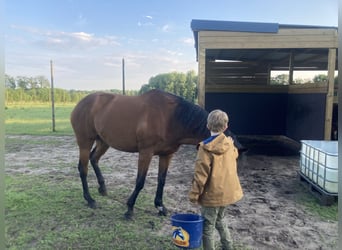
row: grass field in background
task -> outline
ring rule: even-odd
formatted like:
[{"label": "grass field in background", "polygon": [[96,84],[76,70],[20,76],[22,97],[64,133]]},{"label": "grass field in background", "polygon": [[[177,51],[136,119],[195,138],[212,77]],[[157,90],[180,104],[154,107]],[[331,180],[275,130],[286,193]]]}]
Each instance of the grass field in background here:
[{"label": "grass field in background", "polygon": [[72,110],[76,104],[55,104],[55,132],[52,131],[52,109],[51,104],[36,104],[33,103],[29,104],[12,104],[6,105],[5,110],[5,134],[19,134],[42,135],[72,135],[73,133],[72,128],[70,122],[70,115]]}]

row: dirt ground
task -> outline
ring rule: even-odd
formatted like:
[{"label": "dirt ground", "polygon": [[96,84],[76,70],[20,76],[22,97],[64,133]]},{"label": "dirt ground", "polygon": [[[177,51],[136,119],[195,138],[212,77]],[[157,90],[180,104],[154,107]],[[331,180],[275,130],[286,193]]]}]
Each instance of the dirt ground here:
[{"label": "dirt ground", "polygon": [[[276,142],[268,139],[261,144],[255,139],[240,138],[242,142],[247,144],[250,150],[241,157],[238,163],[240,180],[244,191],[244,198],[236,204],[227,207],[227,221],[234,240],[239,246],[243,246],[248,249],[337,249],[338,233],[338,222],[322,220],[306,211],[303,206],[298,203],[298,197],[307,191],[300,183],[297,172],[299,168],[299,160],[298,145],[284,140]],[[74,138],[70,136],[60,136],[56,137],[48,136],[17,136],[9,135],[5,138],[17,140],[33,140],[47,143],[33,143],[29,145],[22,144],[15,147],[6,147],[5,162],[5,170],[7,174],[18,172],[26,174],[44,174],[57,171],[63,171],[67,174],[73,174],[77,173],[78,152]],[[181,147],[172,160],[168,174],[164,192],[164,203],[171,213],[200,213],[200,208],[191,204],[187,197],[193,173],[193,167],[196,154],[195,146],[186,145]],[[115,192],[115,188],[121,185],[133,189],[136,175],[137,154],[126,153],[110,149],[103,157],[100,162],[107,185],[108,192]],[[155,195],[157,180],[157,158],[153,158],[143,191]],[[89,176],[90,190],[96,200],[97,194],[95,177],[92,170]],[[170,223],[160,230],[161,234],[170,233]],[[38,169],[31,166],[33,165],[45,166]],[[63,169],[56,167],[61,164],[66,167]],[[76,182],[81,182],[77,177]]]}]

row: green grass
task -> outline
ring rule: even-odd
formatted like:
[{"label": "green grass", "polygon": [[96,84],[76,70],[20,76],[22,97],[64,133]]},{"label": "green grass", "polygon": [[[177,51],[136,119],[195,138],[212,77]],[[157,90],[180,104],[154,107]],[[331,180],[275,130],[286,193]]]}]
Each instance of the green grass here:
[{"label": "green grass", "polygon": [[306,211],[311,214],[318,217],[323,220],[336,221],[338,221],[338,202],[335,202],[328,206],[321,205],[319,199],[313,195],[310,191],[305,188],[299,183],[297,183],[297,185],[293,187],[295,192],[297,193],[296,198],[295,198],[298,203],[304,206]]},{"label": "green grass", "polygon": [[[132,190],[125,186],[108,186],[108,190],[112,190],[107,197],[103,197],[96,193],[96,188],[90,188],[93,196],[97,200],[99,208],[90,210],[82,196],[82,188],[76,167],[73,172],[68,172],[69,164],[63,162],[50,164],[55,170],[39,172],[39,170],[45,168],[46,161],[42,162],[29,161],[24,168],[31,171],[21,171],[21,167],[12,166],[5,176],[5,198],[4,202],[5,210],[5,243],[6,249],[14,250],[29,249],[152,249],[160,250],[165,249],[175,249],[171,240],[171,227],[168,231],[169,217],[161,217],[157,215],[157,210],[153,207],[154,193],[141,193],[137,199],[133,221],[128,221],[123,217],[127,209],[126,201]],[[52,137],[42,140],[41,136],[29,138],[6,137],[6,153],[12,153],[30,145],[45,146],[49,149],[62,146],[61,142]],[[89,178],[90,187],[97,186],[95,178]]]},{"label": "green grass", "polygon": [[[149,213],[136,209],[135,221],[126,221],[123,216],[126,206],[124,201],[130,192],[126,189],[118,189],[113,197],[96,197],[99,203],[106,204],[94,210],[88,208],[80,195],[80,185],[71,178],[58,178],[36,175],[16,176],[6,176],[5,225],[7,249],[135,249],[174,249],[170,235],[159,235],[158,230],[166,223],[167,217],[157,217],[155,213]],[[152,204],[152,197],[143,194],[137,202],[136,207],[144,207],[147,203]]]},{"label": "green grass", "polygon": [[75,105],[76,104],[55,104],[55,132],[52,131],[52,109],[51,105],[47,104],[27,104],[25,105],[7,105],[5,109],[5,134],[19,134],[42,135],[72,135],[73,133],[70,122],[70,116],[71,112]]},{"label": "green grass", "polygon": [[319,201],[309,193],[308,193],[298,196],[301,198],[298,198],[298,202],[304,205],[307,211],[316,216],[320,217],[321,219],[333,221],[338,221],[338,203],[336,202],[330,206],[326,206],[320,205]]}]

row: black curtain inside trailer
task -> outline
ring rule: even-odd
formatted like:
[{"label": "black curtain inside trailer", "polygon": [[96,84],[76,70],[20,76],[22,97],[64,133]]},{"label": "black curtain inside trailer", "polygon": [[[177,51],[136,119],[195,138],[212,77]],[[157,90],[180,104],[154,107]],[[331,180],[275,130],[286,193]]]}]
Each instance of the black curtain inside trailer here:
[{"label": "black curtain inside trailer", "polygon": [[324,140],[325,109],[326,98],[326,94],[320,94],[318,93],[314,94],[288,94],[287,123],[286,127],[287,127],[285,135],[293,139],[298,140],[306,139],[307,140]]},{"label": "black curtain inside trailer", "polygon": [[238,135],[283,135],[296,140],[308,139],[321,140],[324,138],[325,94],[298,94],[276,93],[206,93],[205,98],[205,107],[209,112],[214,109],[221,109],[228,113],[230,119],[229,128]]}]

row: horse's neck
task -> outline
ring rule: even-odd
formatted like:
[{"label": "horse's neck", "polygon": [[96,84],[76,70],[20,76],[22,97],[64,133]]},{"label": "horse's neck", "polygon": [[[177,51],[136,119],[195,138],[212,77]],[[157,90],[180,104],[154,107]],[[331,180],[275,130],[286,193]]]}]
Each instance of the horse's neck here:
[{"label": "horse's neck", "polygon": [[202,140],[200,140],[193,138],[185,138],[181,140],[180,143],[181,144],[192,145],[196,145]]},{"label": "horse's neck", "polygon": [[181,144],[197,145],[198,143],[207,138],[210,136],[210,133],[208,129],[204,129],[197,132],[201,132],[194,135],[188,136],[184,136],[181,140]]}]

